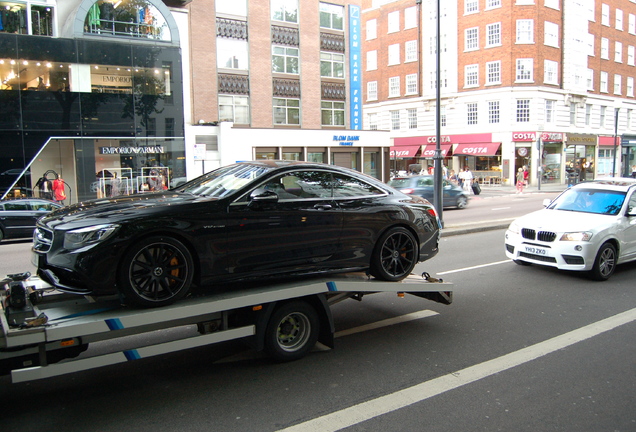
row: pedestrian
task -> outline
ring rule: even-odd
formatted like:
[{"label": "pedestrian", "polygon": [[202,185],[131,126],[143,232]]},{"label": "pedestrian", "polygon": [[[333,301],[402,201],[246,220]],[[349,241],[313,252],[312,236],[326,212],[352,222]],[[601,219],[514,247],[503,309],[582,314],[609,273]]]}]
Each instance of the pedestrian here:
[{"label": "pedestrian", "polygon": [[449,172],[449,181],[454,184],[456,185],[459,184],[457,175],[454,170],[451,169]]},{"label": "pedestrian", "polygon": [[527,166],[524,165],[523,167],[523,171],[524,185],[526,187],[528,186],[529,174],[529,172]]},{"label": "pedestrian", "polygon": [[473,193],[472,186],[473,179],[473,175],[468,166],[466,166],[464,170],[465,171],[460,172],[459,177],[461,179],[462,187],[466,193],[468,195],[474,194]]},{"label": "pedestrian", "polygon": [[518,194],[522,194],[525,180],[524,179],[524,172],[523,168],[519,167],[516,177],[516,193]]}]

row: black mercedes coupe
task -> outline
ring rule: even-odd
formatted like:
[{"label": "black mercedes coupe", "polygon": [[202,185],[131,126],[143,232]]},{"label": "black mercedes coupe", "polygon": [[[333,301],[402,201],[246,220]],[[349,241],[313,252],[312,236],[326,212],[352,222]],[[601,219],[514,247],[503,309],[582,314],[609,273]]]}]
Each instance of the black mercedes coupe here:
[{"label": "black mercedes coupe", "polygon": [[34,234],[33,259],[40,277],[61,291],[96,296],[119,294],[129,303],[144,307],[164,306],[182,298],[195,286],[211,290],[217,284],[235,281],[333,272],[366,271],[375,278],[388,281],[399,281],[409,275],[417,263],[433,257],[438,251],[440,223],[434,207],[422,198],[406,195],[373,178],[353,170],[323,164],[283,161],[255,161],[238,163],[217,169],[171,190],[81,202],[56,211],[39,220]]}]

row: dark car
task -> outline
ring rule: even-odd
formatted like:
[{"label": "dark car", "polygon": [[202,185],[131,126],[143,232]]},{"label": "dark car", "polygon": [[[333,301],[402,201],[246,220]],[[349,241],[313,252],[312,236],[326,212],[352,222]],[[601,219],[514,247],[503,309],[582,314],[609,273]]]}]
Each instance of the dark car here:
[{"label": "dark car", "polygon": [[[432,202],[434,198],[434,177],[431,175],[424,175],[422,176],[412,176],[396,177],[389,181],[388,184],[406,194],[420,196]],[[468,204],[468,198],[464,190],[460,187],[446,180],[443,180],[442,195],[443,193],[443,207],[450,207],[465,208]]]},{"label": "dark car", "polygon": [[53,201],[33,198],[34,199],[20,199],[0,201],[0,241],[4,239],[32,238],[37,219],[63,206]]},{"label": "dark car", "polygon": [[141,306],[159,306],[171,303],[185,295],[193,285],[207,287],[220,282],[317,273],[367,270],[379,280],[398,281],[409,275],[417,262],[426,260],[438,254],[439,219],[432,205],[423,199],[405,195],[375,179],[355,171],[329,165],[281,161],[258,161],[239,163],[220,168],[178,187],[167,191],[96,200],[75,204],[44,218],[38,223],[33,249],[39,276],[62,291],[99,296],[120,293],[131,303]]}]

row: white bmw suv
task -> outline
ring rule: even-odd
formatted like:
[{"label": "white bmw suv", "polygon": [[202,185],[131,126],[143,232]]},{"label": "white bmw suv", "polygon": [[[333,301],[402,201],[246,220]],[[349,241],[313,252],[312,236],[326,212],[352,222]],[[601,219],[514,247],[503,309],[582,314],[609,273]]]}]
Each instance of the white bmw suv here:
[{"label": "white bmw suv", "polygon": [[628,178],[608,178],[578,184],[566,190],[551,202],[544,202],[546,208],[521,217],[512,222],[505,234],[505,254],[517,264],[526,265],[534,264],[550,266],[563,270],[586,271],[593,280],[607,280],[614,272],[616,265],[636,259],[636,179]]}]

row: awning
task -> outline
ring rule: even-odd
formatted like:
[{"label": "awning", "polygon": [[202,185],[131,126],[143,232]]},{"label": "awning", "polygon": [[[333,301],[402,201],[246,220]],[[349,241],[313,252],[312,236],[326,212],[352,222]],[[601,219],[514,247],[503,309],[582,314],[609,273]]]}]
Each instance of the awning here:
[{"label": "awning", "polygon": [[616,145],[621,145],[621,136],[614,137],[604,136],[600,136],[599,139],[599,146],[614,146],[616,141]]},{"label": "awning", "polygon": [[415,157],[418,152],[421,148],[421,146],[393,146],[390,150],[390,158],[411,158]]},{"label": "awning", "polygon": [[[421,157],[426,158],[432,158],[435,156],[436,144],[430,144],[426,145],[422,153]],[[440,147],[442,155],[442,157],[446,157],[450,155],[449,154],[451,150],[452,144],[441,144]]]},{"label": "awning", "polygon": [[453,153],[454,156],[462,155],[473,156],[492,156],[496,155],[500,147],[501,143],[472,143],[468,144],[458,144]]}]

